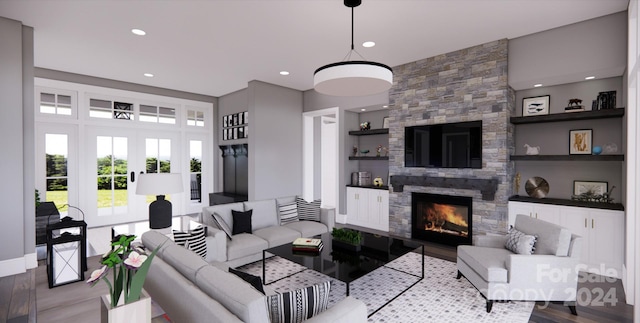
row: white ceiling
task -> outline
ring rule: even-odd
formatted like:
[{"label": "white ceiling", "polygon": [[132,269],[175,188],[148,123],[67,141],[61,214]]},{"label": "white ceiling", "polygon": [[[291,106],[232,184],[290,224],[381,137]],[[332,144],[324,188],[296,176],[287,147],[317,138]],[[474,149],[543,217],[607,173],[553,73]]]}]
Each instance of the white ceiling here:
[{"label": "white ceiling", "polygon": [[[313,73],[319,66],[343,60],[350,47],[351,10],[345,7],[341,0],[165,0],[161,1],[141,0],[0,0],[0,16],[21,21],[25,25],[34,27],[36,67],[63,71],[214,96],[219,96],[245,88],[250,80],[258,80],[300,90],[313,88]],[[510,39],[609,14],[626,10],[629,0],[364,0],[361,6],[355,8],[355,48],[365,59],[395,66],[503,38]],[[135,36],[130,31],[133,27],[147,31],[146,37]],[[362,48],[361,43],[368,40],[377,42],[374,48]],[[154,73],[154,78],[144,77],[142,73]],[[289,76],[278,75],[283,70],[291,72]]]}]

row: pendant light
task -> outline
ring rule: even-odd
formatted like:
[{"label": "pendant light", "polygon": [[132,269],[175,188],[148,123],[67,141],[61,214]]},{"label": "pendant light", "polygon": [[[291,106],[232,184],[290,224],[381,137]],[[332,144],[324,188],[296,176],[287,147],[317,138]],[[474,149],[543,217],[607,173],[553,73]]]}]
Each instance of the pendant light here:
[{"label": "pendant light", "polygon": [[381,63],[366,61],[354,48],[354,8],[361,4],[361,0],[344,0],[344,6],[351,8],[352,13],[351,36],[351,49],[344,59],[350,59],[352,53],[356,53],[362,60],[345,61],[328,64],[317,69],[314,73],[314,88],[317,92],[328,95],[337,96],[365,96],[380,93],[389,90],[393,82],[393,76],[392,69],[388,66]]}]

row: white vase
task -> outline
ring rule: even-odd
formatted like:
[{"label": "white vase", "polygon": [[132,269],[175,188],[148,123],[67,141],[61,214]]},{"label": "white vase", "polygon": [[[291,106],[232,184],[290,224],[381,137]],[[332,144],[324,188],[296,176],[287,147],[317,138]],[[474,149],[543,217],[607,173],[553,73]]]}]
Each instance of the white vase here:
[{"label": "white vase", "polygon": [[111,308],[110,295],[101,295],[101,323],[118,323],[122,322],[151,323],[151,298],[143,289],[139,300],[128,304],[124,304],[124,298],[122,295],[116,308]]}]

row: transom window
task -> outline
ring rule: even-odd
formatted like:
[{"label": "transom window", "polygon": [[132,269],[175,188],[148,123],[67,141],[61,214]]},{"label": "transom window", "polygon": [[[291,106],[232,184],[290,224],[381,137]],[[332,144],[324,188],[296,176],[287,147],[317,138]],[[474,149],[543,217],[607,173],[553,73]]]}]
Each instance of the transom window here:
[{"label": "transom window", "polygon": [[67,95],[62,95],[58,94],[41,92],[40,95],[40,113],[51,114],[67,115],[71,115],[72,113],[71,96]]},{"label": "transom window", "polygon": [[204,113],[203,111],[191,110],[187,110],[187,125],[189,126],[204,127],[205,123],[204,122]]},{"label": "transom window", "polygon": [[126,120],[135,120],[135,117],[133,109],[133,103],[130,103],[118,101],[113,101],[97,99],[90,99],[89,106],[89,113],[90,117],[95,118],[109,119]]},{"label": "transom window", "polygon": [[166,124],[176,124],[176,109],[165,107],[140,104],[140,121],[145,122],[159,123]]}]

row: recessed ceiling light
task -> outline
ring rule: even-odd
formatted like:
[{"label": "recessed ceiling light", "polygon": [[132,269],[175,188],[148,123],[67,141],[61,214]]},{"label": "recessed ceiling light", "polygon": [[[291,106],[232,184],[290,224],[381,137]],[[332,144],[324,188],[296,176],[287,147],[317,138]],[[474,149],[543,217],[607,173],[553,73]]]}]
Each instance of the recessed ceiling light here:
[{"label": "recessed ceiling light", "polygon": [[364,108],[362,108],[361,111],[366,111],[366,109]]},{"label": "recessed ceiling light", "polygon": [[595,79],[595,76],[589,76],[584,78],[586,79],[584,80],[588,80]]},{"label": "recessed ceiling light", "polygon": [[375,42],[371,41],[367,41],[363,43],[362,46],[368,48],[373,47],[375,46]]},{"label": "recessed ceiling light", "polygon": [[154,77],[154,74],[148,73],[144,73],[145,78],[146,77],[150,77],[148,78]]},{"label": "recessed ceiling light", "polygon": [[146,32],[145,31],[140,29],[135,29],[135,28],[131,30],[132,33],[136,35],[142,36],[146,35]]},{"label": "recessed ceiling light", "polygon": [[383,105],[383,108],[388,108],[388,105]]},{"label": "recessed ceiling light", "polygon": [[544,84],[535,84],[534,87],[540,87]]},{"label": "recessed ceiling light", "polygon": [[284,76],[291,74],[287,71],[280,71],[279,74],[282,75],[286,75]]}]

